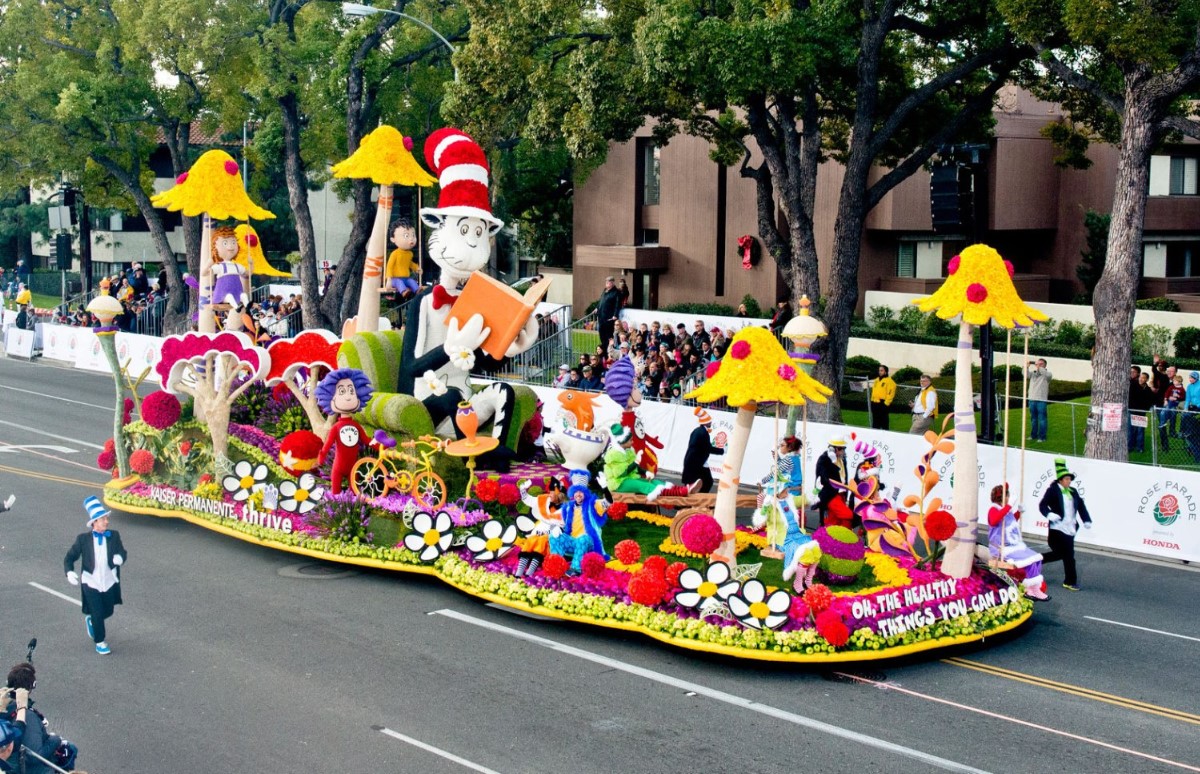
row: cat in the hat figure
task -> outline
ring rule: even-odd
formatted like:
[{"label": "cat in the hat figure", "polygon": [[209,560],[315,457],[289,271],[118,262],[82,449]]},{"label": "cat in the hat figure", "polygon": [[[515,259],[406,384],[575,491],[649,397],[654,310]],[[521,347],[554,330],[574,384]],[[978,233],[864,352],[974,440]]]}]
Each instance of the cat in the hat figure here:
[{"label": "cat in the hat figure", "polygon": [[[460,402],[469,401],[482,424],[492,420],[492,436],[506,439],[514,416],[515,395],[510,385],[495,382],[477,393],[471,389],[471,368],[495,369],[499,364],[480,349],[490,332],[480,314],[472,315],[463,326],[449,318],[450,310],[470,276],[487,265],[491,252],[491,240],[504,224],[491,213],[489,197],[489,168],[483,149],[468,135],[455,128],[443,128],[431,134],[424,145],[425,161],[438,174],[440,189],[438,207],[420,209],[421,219],[431,231],[428,239],[429,257],[441,268],[439,281],[410,304],[406,321],[398,388],[424,402],[439,435],[462,435],[452,420]],[[537,341],[537,319],[531,317],[504,355],[509,358],[525,351]],[[482,463],[505,470],[511,453],[503,444]]]}]

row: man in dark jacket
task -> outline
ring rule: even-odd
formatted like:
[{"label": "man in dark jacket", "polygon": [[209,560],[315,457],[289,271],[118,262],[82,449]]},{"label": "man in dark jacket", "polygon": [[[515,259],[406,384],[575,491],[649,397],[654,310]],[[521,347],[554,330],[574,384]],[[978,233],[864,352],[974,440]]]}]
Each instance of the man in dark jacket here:
[{"label": "man in dark jacket", "polygon": [[1084,529],[1090,529],[1092,525],[1091,517],[1079,492],[1072,485],[1075,476],[1069,471],[1063,458],[1055,458],[1056,483],[1048,487],[1039,505],[1039,512],[1049,520],[1048,543],[1051,551],[1043,555],[1043,565],[1059,560],[1063,561],[1065,574],[1063,587],[1071,591],[1079,591],[1074,552],[1074,543],[1078,523],[1082,522]]},{"label": "man in dark jacket", "polygon": [[[817,508],[823,525],[825,522],[833,500],[844,497],[844,492],[833,486],[833,481],[842,484],[847,483],[845,455],[846,455],[846,442],[844,438],[836,437],[829,442],[828,451],[817,459],[815,470],[816,482],[819,489]],[[843,513],[834,513],[835,517],[840,520],[845,518]],[[836,508],[836,510],[844,512],[849,509]],[[848,505],[843,498],[842,505]]]},{"label": "man in dark jacket", "polygon": [[697,481],[701,482],[698,491],[705,493],[711,491],[714,481],[707,464],[708,457],[715,454],[724,454],[725,450],[714,445],[711,440],[712,422],[711,416],[705,409],[697,407],[693,411],[700,425],[692,431],[685,454],[681,479],[686,487]]},{"label": "man in dark jacket", "polygon": [[[83,500],[90,531],[79,534],[64,558],[64,569],[70,585],[81,585],[82,608],[88,633],[95,643],[96,652],[105,656],[111,652],[105,638],[106,633],[105,620],[112,615],[115,606],[122,603],[118,571],[127,558],[119,533],[108,529],[109,513],[95,496],[91,496]],[[74,568],[76,561],[81,561],[81,574],[76,573]]]},{"label": "man in dark jacket", "polygon": [[620,312],[621,304],[621,295],[615,285],[613,276],[605,278],[605,288],[598,301],[597,312],[598,326],[600,337],[600,344],[607,349],[612,339],[615,325]]}]

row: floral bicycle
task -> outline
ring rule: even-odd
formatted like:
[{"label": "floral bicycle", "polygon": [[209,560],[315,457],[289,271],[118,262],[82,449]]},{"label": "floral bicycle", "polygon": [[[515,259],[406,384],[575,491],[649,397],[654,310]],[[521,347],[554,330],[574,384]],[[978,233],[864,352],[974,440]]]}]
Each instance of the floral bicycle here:
[{"label": "floral bicycle", "polygon": [[445,503],[447,488],[444,480],[433,470],[432,457],[443,449],[444,439],[427,435],[411,441],[398,442],[379,429],[370,445],[378,450],[378,456],[361,458],[351,469],[350,482],[351,489],[355,494],[368,499],[380,498],[392,491],[410,494],[419,506],[430,511],[438,509]]}]

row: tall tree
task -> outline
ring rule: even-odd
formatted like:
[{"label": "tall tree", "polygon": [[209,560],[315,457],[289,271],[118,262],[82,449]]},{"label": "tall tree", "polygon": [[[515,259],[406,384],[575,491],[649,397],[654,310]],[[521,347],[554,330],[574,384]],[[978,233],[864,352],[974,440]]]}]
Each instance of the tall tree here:
[{"label": "tall tree", "polygon": [[[846,169],[838,201],[825,314],[830,333],[817,376],[830,385],[841,379],[852,314],[857,301],[858,260],[865,217],[884,195],[930,160],[939,145],[984,134],[994,95],[1023,59],[990,2],[871,0],[716,3],[705,0],[633,0],[605,6],[605,14],[562,0],[522,0],[501,4],[467,0],[474,32],[460,60],[464,83],[454,94],[447,111],[488,140],[516,136],[546,144],[561,135],[583,174],[603,159],[609,140],[625,141],[650,117],[661,140],[681,131],[710,139],[715,160],[734,167],[756,184],[759,233],[794,295],[822,296],[813,219],[818,169],[830,157]],[[830,413],[839,413],[835,394]],[[872,170],[887,167],[873,180]]]},{"label": "tall tree", "polygon": [[[1185,102],[1200,82],[1200,3],[1196,0],[1133,0],[1126,2],[1083,0],[999,0],[1000,6],[1015,31],[1035,48],[1045,72],[1047,93],[1067,105],[1074,120],[1117,144],[1118,162],[1104,268],[1095,290],[1096,344],[1093,356],[1092,412],[1097,416],[1105,403],[1127,404],[1129,384],[1127,375],[1132,356],[1133,321],[1142,260],[1142,242],[1151,153],[1170,132],[1200,138],[1200,123],[1188,117],[1191,103]],[[1089,457],[1111,460],[1127,459],[1127,435],[1123,432],[1103,432],[1099,422],[1090,424],[1084,453]]]}]

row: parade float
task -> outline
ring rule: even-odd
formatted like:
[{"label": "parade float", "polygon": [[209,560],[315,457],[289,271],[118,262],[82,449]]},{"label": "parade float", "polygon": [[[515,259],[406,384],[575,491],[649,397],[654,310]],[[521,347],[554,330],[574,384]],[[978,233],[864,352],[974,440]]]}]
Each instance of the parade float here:
[{"label": "parade float", "polygon": [[[868,465],[843,485],[856,527],[806,528],[792,470],[777,464],[759,488],[763,520],[749,518],[740,479],[754,411],[765,402],[798,407],[829,395],[763,328],[741,330],[692,397],[736,409],[715,497],[684,487],[635,487],[620,495],[611,491],[647,457],[632,446],[639,399],[635,388],[614,382],[606,395],[562,391],[539,409],[529,389],[469,377],[477,360],[522,352],[537,333],[517,324],[509,342],[493,343],[483,314],[454,314],[455,297],[485,264],[487,237],[499,226],[488,210],[486,162],[469,136],[444,129],[426,143],[426,162],[440,175],[440,206],[422,212],[442,275],[436,290],[418,294],[403,332],[365,330],[377,313],[370,293],[351,337],[314,330],[261,347],[237,330],[168,336],[154,370],[163,386],[113,422],[118,430],[97,461],[115,476],[104,493],[108,507],[125,512],[179,518],[231,537],[316,559],[439,578],[466,593],[515,610],[641,634],[674,646],[732,657],[815,664],[883,659],[973,642],[1013,629],[1029,619],[1033,605],[1006,571],[975,560],[953,573],[944,572],[943,556],[954,556],[966,519],[932,494],[947,459],[975,441],[964,415],[926,438],[929,450],[913,463],[911,480],[898,483],[907,496],[889,498]],[[957,313],[978,325],[978,293],[969,290]],[[595,421],[605,408],[629,415],[611,426]],[[975,264],[965,252],[959,270],[969,277]],[[372,177],[383,186],[389,175],[374,168]],[[768,521],[772,539],[754,523]]]}]

